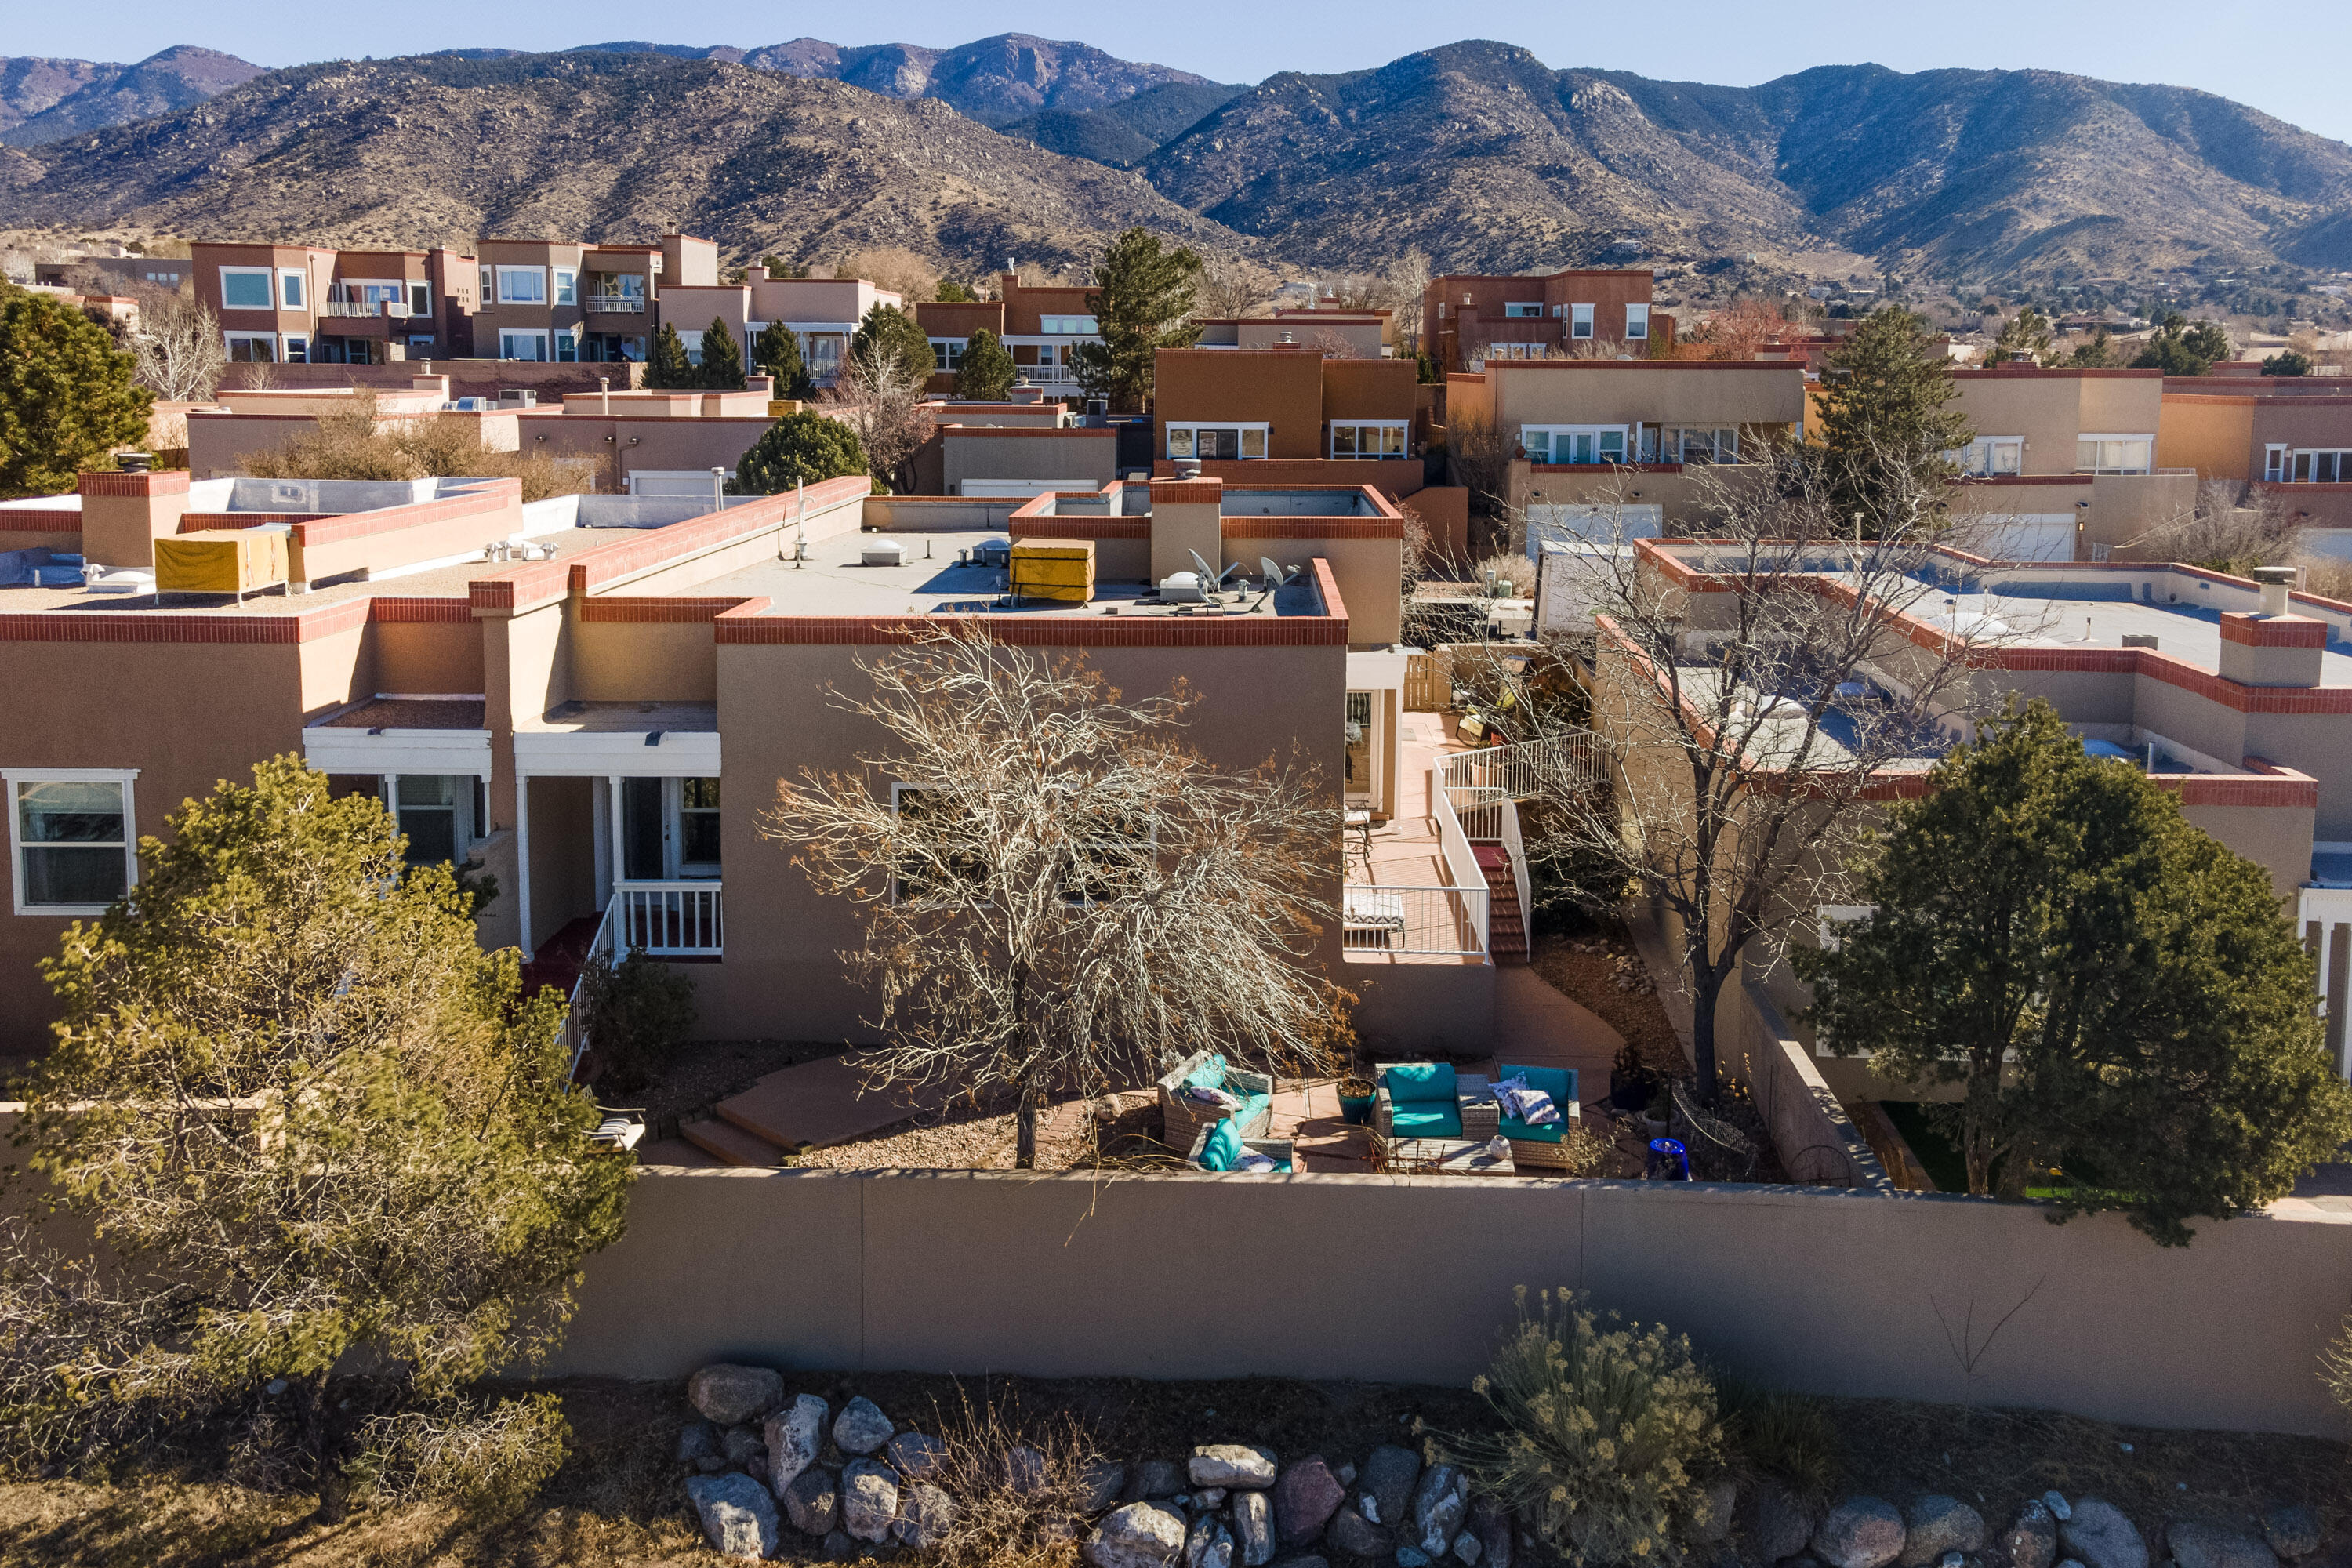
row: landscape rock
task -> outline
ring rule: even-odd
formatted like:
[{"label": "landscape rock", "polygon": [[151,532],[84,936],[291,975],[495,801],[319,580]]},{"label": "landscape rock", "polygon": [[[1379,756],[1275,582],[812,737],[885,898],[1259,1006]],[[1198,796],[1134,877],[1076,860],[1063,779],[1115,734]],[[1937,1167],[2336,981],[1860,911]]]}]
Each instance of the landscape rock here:
[{"label": "landscape rock", "polygon": [[765,1452],[764,1445],[759,1433],[749,1426],[740,1425],[727,1428],[720,1436],[720,1451],[728,1464],[740,1467],[754,1456]]},{"label": "landscape rock", "polygon": [[1126,1466],[1116,1461],[1097,1461],[1085,1468],[1080,1476],[1085,1493],[1080,1505],[1083,1511],[1090,1515],[1106,1511],[1118,1502],[1127,1479]]},{"label": "landscape rock", "polygon": [[1237,1445],[1208,1445],[1195,1447],[1187,1464],[1188,1478],[1194,1486],[1255,1489],[1273,1487],[1277,1478],[1274,1456],[1263,1449]]},{"label": "landscape rock", "polygon": [[1428,1568],[1433,1560],[1427,1553],[1413,1546],[1400,1546],[1395,1552],[1394,1561],[1398,1568]]},{"label": "landscape rock", "polygon": [[1452,1553],[1456,1560],[1472,1568],[1479,1562],[1483,1554],[1483,1546],[1476,1535],[1465,1530],[1455,1537],[1452,1546]]},{"label": "landscape rock", "polygon": [[1247,1490],[1235,1493],[1232,1501],[1233,1532],[1238,1559],[1244,1568],[1262,1568],[1271,1561],[1276,1542],[1272,1507],[1265,1491]]},{"label": "landscape rock", "polygon": [[824,1536],[836,1530],[839,1524],[839,1479],[829,1468],[814,1465],[798,1473],[783,1489],[782,1495],[788,1519],[795,1529],[811,1535]]},{"label": "landscape rock", "polygon": [[901,1490],[898,1516],[892,1525],[891,1534],[901,1545],[920,1550],[941,1546],[957,1513],[954,1503],[945,1491],[926,1480],[909,1480]]},{"label": "landscape rock", "polygon": [[2276,1504],[2265,1511],[2262,1520],[2263,1534],[2276,1555],[2291,1561],[2316,1553],[2321,1544],[2321,1524],[2315,1510],[2305,1504]]},{"label": "landscape rock", "polygon": [[2242,1530],[2188,1521],[2174,1521],[2166,1528],[2165,1540],[2177,1568],[2277,1568],[2278,1558],[2265,1541]]},{"label": "landscape rock", "polygon": [[935,1480],[946,1457],[946,1446],[940,1439],[908,1429],[891,1437],[886,1447],[886,1457],[901,1476],[910,1480]]},{"label": "landscape rock", "polygon": [[1344,1483],[1331,1472],[1323,1458],[1317,1454],[1292,1465],[1280,1477],[1273,1491],[1273,1514],[1279,1538],[1286,1546],[1309,1543],[1318,1537],[1346,1495]]},{"label": "landscape rock", "polygon": [[1354,1484],[1357,1475],[1356,1467],[1351,1463],[1341,1465],[1336,1474],[1343,1486],[1350,1486]]},{"label": "landscape rock", "polygon": [[868,1458],[850,1460],[841,1476],[841,1503],[843,1528],[856,1539],[872,1543],[886,1541],[898,1512],[899,1494],[897,1474],[887,1466]]},{"label": "landscape rock", "polygon": [[782,1374],[772,1369],[728,1363],[715,1363],[698,1370],[689,1380],[687,1396],[698,1412],[720,1428],[757,1418],[781,1403],[782,1393]]},{"label": "landscape rock", "polygon": [[742,1467],[744,1473],[761,1484],[763,1489],[769,1489],[769,1468],[766,1455],[763,1449],[745,1460]]},{"label": "landscape rock", "polygon": [[1223,1504],[1228,1495],[1228,1489],[1222,1487],[1212,1487],[1199,1489],[1192,1498],[1192,1504],[1196,1507],[1206,1510],[1213,1510]]},{"label": "landscape rock", "polygon": [[1235,1555],[1233,1533],[1223,1521],[1213,1517],[1205,1516],[1192,1525],[1184,1548],[1184,1568],[1233,1568]]},{"label": "landscape rock", "polygon": [[764,1425],[765,1445],[769,1454],[771,1486],[781,1497],[793,1479],[815,1461],[823,1447],[825,1420],[829,1408],[824,1399],[802,1394],[788,1406],[771,1415]]},{"label": "landscape rock", "polygon": [[2067,1514],[2061,1515],[2060,1540],[2069,1556],[2083,1563],[2086,1568],[2147,1568],[2150,1554],[2139,1531],[2120,1510],[2100,1499],[2086,1497],[2073,1504]]},{"label": "landscape rock", "polygon": [[2052,1568],[2056,1554],[2057,1521],[2045,1502],[2039,1500],[2030,1500],[2022,1506],[2015,1522],[1999,1543],[2014,1568]]},{"label": "landscape rock", "polygon": [[1183,1489],[1185,1483],[1182,1467],[1172,1461],[1162,1459],[1147,1459],[1139,1462],[1130,1475],[1127,1489],[1128,1500],[1136,1501],[1172,1497]]},{"label": "landscape rock", "polygon": [[1149,1502],[1139,1501],[1127,1504],[1108,1514],[1087,1538],[1082,1548],[1082,1556],[1090,1568],[1163,1568],[1183,1551],[1186,1536],[1184,1523],[1177,1514]]},{"label": "landscape rock", "polygon": [[1829,1568],[1881,1568],[1895,1560],[1905,1550],[1906,1531],[1903,1516],[1893,1505],[1874,1497],[1858,1496],[1832,1507],[1815,1531],[1811,1542],[1813,1554]]},{"label": "landscape rock", "polygon": [[1324,1556],[1310,1554],[1286,1559],[1274,1568],[1329,1568],[1328,1561]]},{"label": "landscape rock", "polygon": [[1974,1553],[1983,1548],[1986,1531],[1982,1516],[1973,1508],[1948,1495],[1927,1494],[1915,1498],[1903,1514],[1906,1533],[1898,1560],[1904,1568],[1922,1568],[1929,1563],[1938,1563],[1948,1552]]},{"label": "landscape rock", "polygon": [[1478,1535],[1486,1568],[1510,1568],[1513,1546],[1511,1521],[1507,1509],[1496,1497],[1482,1495],[1474,1501],[1471,1515],[1472,1529]]},{"label": "landscape rock", "polygon": [[697,1420],[687,1424],[681,1428],[675,1452],[676,1462],[682,1466],[698,1466],[701,1460],[719,1458],[719,1429],[709,1421]]},{"label": "landscape rock", "polygon": [[1045,1455],[1033,1445],[1017,1444],[1006,1455],[1008,1479],[1013,1490],[1021,1495],[1032,1495],[1043,1489],[1047,1480],[1048,1462]]},{"label": "landscape rock", "polygon": [[773,1499],[756,1481],[740,1474],[691,1477],[687,1484],[688,1493],[695,1507],[705,1535],[714,1548],[724,1555],[758,1559],[773,1555],[779,1536]]},{"label": "landscape rock", "polygon": [[1440,1465],[1426,1469],[1414,1494],[1412,1520],[1419,1548],[1434,1559],[1447,1552],[1468,1510],[1468,1479],[1454,1466]]},{"label": "landscape rock", "polygon": [[832,1431],[835,1443],[845,1454],[862,1457],[873,1455],[883,1447],[894,1432],[894,1424],[877,1405],[862,1395],[850,1400],[834,1424]]},{"label": "landscape rock", "polygon": [[1737,1480],[1728,1476],[1723,1476],[1707,1482],[1701,1489],[1706,1507],[1705,1519],[1694,1521],[1692,1528],[1694,1539],[1703,1544],[1712,1544],[1726,1540],[1731,1528],[1738,1494]]},{"label": "landscape rock", "polygon": [[1391,1528],[1403,1521],[1423,1465],[1420,1456],[1414,1450],[1393,1445],[1384,1445],[1373,1450],[1365,1462],[1356,1483],[1362,1500],[1358,1507],[1367,1522]]},{"label": "landscape rock", "polygon": [[2063,1522],[2071,1517],[2071,1508],[2063,1494],[2053,1489],[2045,1492],[2041,1500],[2056,1521]]},{"label": "landscape rock", "polygon": [[835,1530],[826,1535],[822,1544],[825,1556],[831,1561],[847,1561],[857,1555],[857,1543],[845,1531]]},{"label": "landscape rock", "polygon": [[1814,1531],[1811,1508],[1786,1488],[1769,1479],[1758,1487],[1748,1522],[1748,1532],[1760,1562],[1769,1566],[1802,1552]]},{"label": "landscape rock", "polygon": [[1385,1529],[1372,1523],[1354,1506],[1343,1506],[1336,1511],[1328,1527],[1327,1541],[1335,1551],[1352,1557],[1376,1558],[1391,1551],[1394,1543],[1392,1535]]}]

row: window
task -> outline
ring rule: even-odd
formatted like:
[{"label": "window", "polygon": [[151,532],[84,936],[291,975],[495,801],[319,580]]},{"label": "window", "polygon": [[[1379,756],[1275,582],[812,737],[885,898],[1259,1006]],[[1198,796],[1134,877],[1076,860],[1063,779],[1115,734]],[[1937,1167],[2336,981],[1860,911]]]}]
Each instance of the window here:
[{"label": "window", "polygon": [[1090,315],[1055,315],[1041,317],[1040,331],[1042,335],[1094,335],[1098,331],[1097,317]]},{"label": "window", "polygon": [[553,279],[553,302],[560,305],[574,305],[578,303],[577,269],[566,268],[552,268]]},{"label": "window", "polygon": [[1392,422],[1335,424],[1331,426],[1330,458],[1401,458],[1406,455],[1407,423]]},{"label": "window", "polygon": [[1646,303],[1630,303],[1625,308],[1625,336],[1628,341],[1645,341],[1648,337],[1650,306]]},{"label": "window", "polygon": [[968,342],[966,339],[933,338],[929,340],[940,370],[950,373],[960,370]]},{"label": "window", "polygon": [[838,333],[809,333],[802,336],[804,364],[814,379],[828,380],[837,374],[845,343],[845,335]]},{"label": "window", "polygon": [[225,333],[226,356],[233,363],[274,363],[277,358],[277,335],[273,333],[231,332]]},{"label": "window", "polygon": [[2290,473],[2292,482],[2327,483],[2352,483],[2352,449],[2297,449],[2293,454]]},{"label": "window", "polygon": [[[909,852],[901,856],[892,885],[893,901],[905,901],[924,896],[931,888],[955,881],[984,886],[988,877],[985,862],[976,851],[961,849],[942,833],[918,846],[909,846]],[[911,819],[922,814],[950,809],[940,795],[920,785],[892,784],[893,814]]]},{"label": "window", "polygon": [[1167,456],[1171,458],[1196,458],[1206,460],[1251,459],[1265,458],[1269,426],[1264,423],[1234,426],[1221,426],[1171,423],[1168,427]]},{"label": "window", "polygon": [[283,342],[285,362],[289,363],[301,363],[309,361],[308,334],[289,333],[285,335]]},{"label": "window", "polygon": [[270,310],[272,306],[272,270],[263,268],[220,268],[223,309]]},{"label": "window", "polygon": [[549,333],[543,331],[522,331],[502,330],[499,333],[499,359],[547,362],[549,356],[548,344]]},{"label": "window", "polygon": [[398,774],[394,780],[393,809],[400,830],[407,837],[406,863],[415,867],[456,861],[471,837],[470,822],[461,822],[461,816],[470,817],[471,783],[459,775]]},{"label": "window", "polygon": [[702,343],[704,332],[699,331],[681,331],[677,334],[684,347],[688,363],[699,366],[702,362]]},{"label": "window", "polygon": [[411,282],[408,286],[410,314],[414,317],[429,317],[432,313],[431,289],[430,284]]},{"label": "window", "polygon": [[544,268],[499,267],[496,269],[499,303],[543,304],[547,302],[547,284]]},{"label": "window", "polygon": [[1948,455],[1966,475],[1980,477],[2015,476],[2021,473],[2022,437],[1978,437],[1969,447]]},{"label": "window", "polygon": [[1697,427],[1664,426],[1643,431],[1639,446],[1642,460],[1672,463],[1737,462],[1738,458],[1738,433],[1737,427],[1701,426]]},{"label": "window", "polygon": [[280,270],[278,277],[280,302],[283,309],[293,311],[306,310],[305,276],[302,271],[295,269]]},{"label": "window", "polygon": [[1503,313],[1506,319],[1527,318],[1540,318],[1544,314],[1541,301],[1509,301],[1505,303]]},{"label": "window", "polygon": [[1521,442],[1533,463],[1568,465],[1622,463],[1627,459],[1627,426],[1522,426]]},{"label": "window", "polygon": [[716,777],[691,777],[679,780],[679,870],[682,877],[716,877],[721,863],[720,780]]},{"label": "window", "polygon": [[1368,690],[1351,690],[1345,693],[1345,793],[1349,799],[1370,799],[1374,787],[1373,766],[1376,754],[1374,742],[1374,693]]},{"label": "window", "polygon": [[2147,435],[2079,435],[2077,441],[2076,472],[2095,473],[2148,473],[2154,438]]},{"label": "window", "polygon": [[136,878],[136,840],[131,819],[131,795],[136,770],[62,770],[27,769],[5,774],[14,864],[15,908],[17,913],[99,913],[121,897]]},{"label": "window", "polygon": [[494,298],[493,280],[493,268],[486,263],[478,268],[479,300],[484,306],[490,305]]},{"label": "window", "polygon": [[1570,335],[1572,339],[1591,339],[1594,335],[1594,306],[1589,302],[1570,305]]},{"label": "window", "polygon": [[562,363],[576,363],[580,358],[580,335],[576,327],[568,329],[559,329],[552,335],[555,361]]},{"label": "window", "polygon": [[2265,446],[2263,479],[2269,483],[2284,480],[2289,470],[2289,447],[2283,444],[2271,444]]}]

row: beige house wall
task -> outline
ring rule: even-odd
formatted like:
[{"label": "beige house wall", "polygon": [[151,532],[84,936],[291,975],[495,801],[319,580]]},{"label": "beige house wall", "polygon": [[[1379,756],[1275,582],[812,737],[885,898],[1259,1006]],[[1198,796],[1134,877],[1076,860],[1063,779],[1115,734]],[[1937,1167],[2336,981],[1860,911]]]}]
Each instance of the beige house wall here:
[{"label": "beige house wall", "polygon": [[1801,422],[1805,411],[1802,365],[1742,362],[1656,361],[1488,361],[1486,373],[1498,425],[1515,437],[1519,426],[1599,424],[1788,426]]},{"label": "beige house wall", "polygon": [[965,479],[1068,480],[1072,489],[1099,489],[1118,479],[1117,432],[1111,429],[965,429],[950,426],[940,432],[942,489],[948,496],[960,495]]},{"label": "beige house wall", "polygon": [[589,701],[715,702],[717,696],[716,652],[710,621],[667,622],[613,622],[582,618],[572,628],[572,689],[575,700]]}]

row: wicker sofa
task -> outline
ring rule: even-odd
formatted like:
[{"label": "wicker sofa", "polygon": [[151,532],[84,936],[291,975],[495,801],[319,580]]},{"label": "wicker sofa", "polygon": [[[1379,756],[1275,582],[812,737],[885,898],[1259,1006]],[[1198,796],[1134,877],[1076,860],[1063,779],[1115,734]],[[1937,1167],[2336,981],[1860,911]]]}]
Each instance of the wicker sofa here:
[{"label": "wicker sofa", "polygon": [[[1273,1079],[1224,1065],[1223,1058],[1202,1052],[1187,1058],[1157,1081],[1163,1119],[1162,1141],[1171,1150],[1193,1146],[1200,1133],[1231,1115],[1236,1119],[1244,1138],[1263,1135],[1270,1128]],[[1243,1100],[1240,1109],[1230,1110],[1185,1095],[1189,1081],[1205,1080]]]}]

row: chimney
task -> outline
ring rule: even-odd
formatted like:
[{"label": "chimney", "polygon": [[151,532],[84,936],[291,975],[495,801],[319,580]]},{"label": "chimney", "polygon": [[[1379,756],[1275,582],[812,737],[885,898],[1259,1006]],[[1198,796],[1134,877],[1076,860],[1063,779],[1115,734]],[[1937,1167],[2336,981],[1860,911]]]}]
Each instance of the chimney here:
[{"label": "chimney", "polygon": [[2297,575],[2297,568],[2291,566],[2264,566],[2255,568],[2252,574],[2261,586],[2261,614],[2266,617],[2289,615],[2289,595]]},{"label": "chimney", "polygon": [[105,567],[154,567],[154,539],[176,533],[188,502],[190,476],[186,470],[139,472],[85,472],[78,479],[82,506],[82,551],[87,560]]}]

